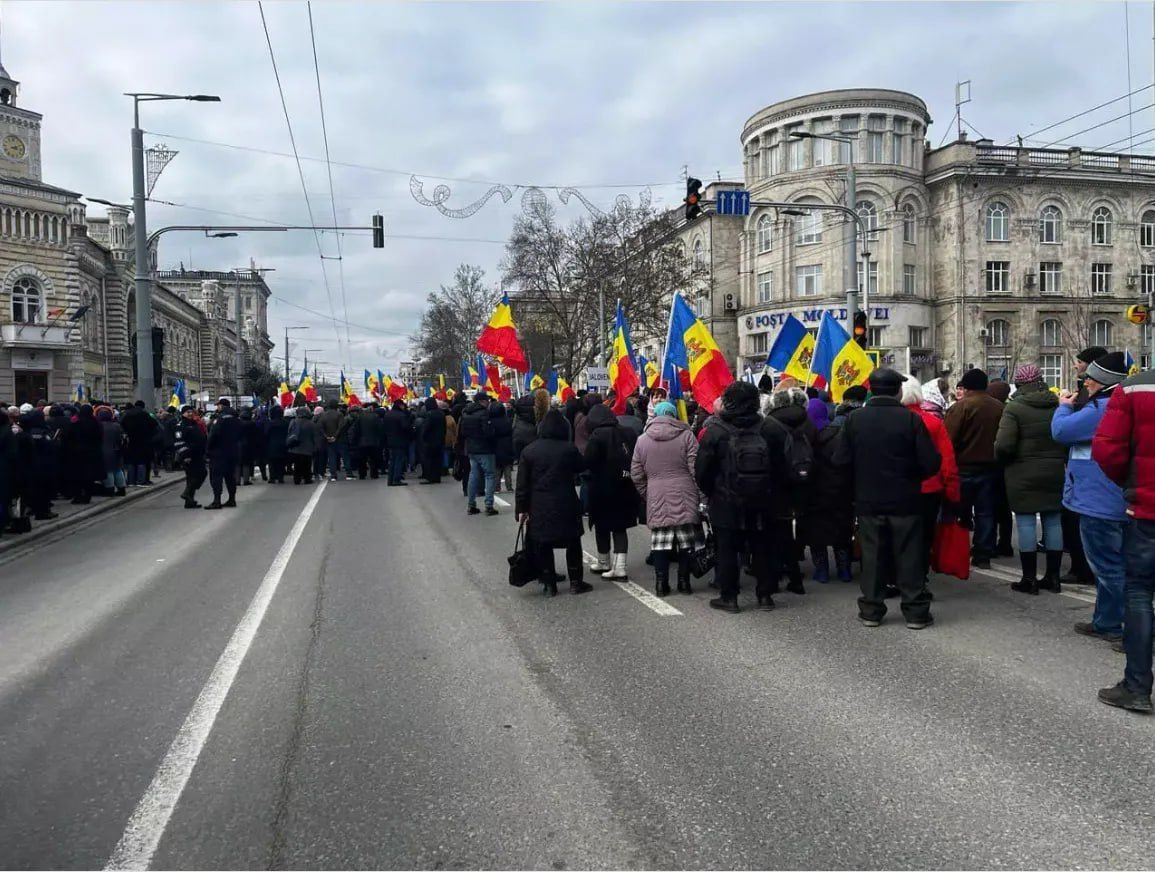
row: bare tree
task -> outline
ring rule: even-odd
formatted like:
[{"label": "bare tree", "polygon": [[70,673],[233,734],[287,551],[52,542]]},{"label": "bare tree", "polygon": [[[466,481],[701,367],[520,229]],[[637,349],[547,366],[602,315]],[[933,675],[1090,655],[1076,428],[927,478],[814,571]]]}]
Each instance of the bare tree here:
[{"label": "bare tree", "polygon": [[475,265],[461,264],[456,269],[453,282],[428,295],[428,307],[422,315],[416,332],[410,338],[419,373],[446,373],[452,381],[460,372],[462,359],[473,360],[476,355],[476,341],[483,327],[488,321],[501,295],[501,290],[484,282],[484,270]]}]

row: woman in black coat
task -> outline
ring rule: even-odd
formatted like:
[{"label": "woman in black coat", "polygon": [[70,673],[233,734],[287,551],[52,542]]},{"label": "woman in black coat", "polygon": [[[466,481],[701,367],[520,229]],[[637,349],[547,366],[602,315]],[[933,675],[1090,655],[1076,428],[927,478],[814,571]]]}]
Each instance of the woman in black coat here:
[{"label": "woman in black coat", "polygon": [[571,594],[579,594],[592,590],[592,586],[583,581],[582,541],[582,508],[575,491],[576,478],[586,466],[581,455],[569,440],[569,427],[561,411],[553,410],[545,415],[539,427],[539,438],[524,449],[518,467],[515,508],[519,520],[528,523],[528,540],[540,569],[546,596],[556,596],[558,577],[554,568],[553,549],[564,547]]},{"label": "woman in black coat", "polygon": [[492,402],[489,409],[490,423],[490,431],[494,440],[498,491],[499,493],[504,485],[505,490],[513,490],[512,468],[517,456],[514,451],[513,440],[513,423],[503,403]]},{"label": "woman in black coat", "polygon": [[843,582],[851,581],[851,546],[854,526],[853,487],[853,475],[850,467],[834,465],[834,457],[841,431],[841,426],[827,425],[817,436],[814,446],[814,467],[807,502],[799,520],[799,541],[809,545],[815,570],[814,581],[827,583],[830,577],[827,547],[833,547],[838,577]]},{"label": "woman in black coat", "polygon": [[[628,579],[627,564],[628,539],[626,531],[638,524],[638,495],[629,474],[636,436],[621,425],[609,406],[598,404],[591,408],[588,415],[589,439],[584,453],[588,474],[588,506],[591,526],[595,532],[598,560],[591,570],[602,571],[604,579]],[[610,562],[611,538],[613,554]]]},{"label": "woman in black coat", "polygon": [[268,482],[283,484],[288,452],[286,443],[289,423],[284,417],[284,410],[279,406],[273,406],[269,412],[269,416],[265,429],[265,456],[268,466]]},{"label": "woman in black coat", "polygon": [[65,428],[61,437],[61,458],[64,477],[70,481],[73,495],[72,504],[90,504],[95,481],[105,478],[102,457],[102,431],[99,423],[95,420],[92,407],[86,404],[81,406],[76,420]]},{"label": "woman in black coat", "polygon": [[432,484],[440,483],[444,465],[444,455],[446,428],[446,413],[441,410],[436,399],[430,396],[425,402],[425,419],[420,435],[420,459],[422,467],[421,479],[425,482]]}]

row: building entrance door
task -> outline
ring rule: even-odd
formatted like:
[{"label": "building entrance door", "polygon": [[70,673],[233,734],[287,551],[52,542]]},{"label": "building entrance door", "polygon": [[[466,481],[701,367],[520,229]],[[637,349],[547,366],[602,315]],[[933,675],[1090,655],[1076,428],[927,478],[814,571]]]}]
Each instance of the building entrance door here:
[{"label": "building entrance door", "polygon": [[47,400],[48,390],[48,373],[41,371],[17,370],[14,374],[14,383],[15,405],[27,403],[34,405],[41,400]]}]

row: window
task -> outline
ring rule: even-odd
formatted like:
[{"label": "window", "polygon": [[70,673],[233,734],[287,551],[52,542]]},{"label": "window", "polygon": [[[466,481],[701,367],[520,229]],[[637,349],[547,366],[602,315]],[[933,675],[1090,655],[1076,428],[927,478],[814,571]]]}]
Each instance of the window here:
[{"label": "window", "polygon": [[801,131],[801,127],[798,124],[786,130],[787,136],[786,142],[787,152],[787,171],[793,171],[803,169],[805,165],[804,158],[804,150],[808,142],[807,140],[803,139],[794,138],[789,135],[793,132]]},{"label": "window", "polygon": [[[871,261],[869,265],[867,294],[874,297],[878,292],[878,265],[876,261]],[[863,294],[863,287],[862,262],[858,264],[857,276],[859,293]]]},{"label": "window", "polygon": [[1106,295],[1111,293],[1111,285],[1112,265],[1108,263],[1093,263],[1091,266],[1091,291],[1092,295]]},{"label": "window", "polygon": [[768,152],[768,170],[770,175],[776,175],[782,172],[781,161],[781,150],[779,145],[775,144],[769,147]]},{"label": "window", "polygon": [[[860,122],[858,115],[842,116],[839,120],[839,134],[846,138],[857,139]],[[838,147],[838,158],[840,163],[846,164],[851,162],[853,151],[853,142],[839,142]]]},{"label": "window", "polygon": [[[833,147],[835,143],[828,139],[814,138],[810,140],[813,150],[812,165],[816,167],[834,163]],[[833,133],[833,124],[831,119],[822,119],[814,123],[812,130],[813,134],[828,136]]]},{"label": "window", "polygon": [[907,120],[902,118],[894,118],[894,131],[892,137],[892,149],[891,162],[897,165],[904,165],[905,143],[907,128]]},{"label": "window", "polygon": [[869,201],[863,200],[856,203],[856,209],[866,233],[866,238],[871,241],[876,241],[878,238],[878,214],[877,209],[873,203]]},{"label": "window", "polygon": [[1040,243],[1056,244],[1061,242],[1061,224],[1062,218],[1060,210],[1056,206],[1048,205],[1040,212]]},{"label": "window", "polygon": [[905,264],[903,268],[903,280],[902,293],[908,296],[912,296],[916,295],[916,266],[911,264]]},{"label": "window", "polygon": [[1010,330],[1010,325],[1008,321],[1004,319],[994,319],[987,323],[987,345],[1002,348],[1009,346]]},{"label": "window", "polygon": [[773,229],[771,216],[767,214],[760,216],[756,224],[756,243],[758,252],[763,253],[771,251],[772,247],[772,233]]},{"label": "window", "polygon": [[798,266],[795,271],[796,279],[796,295],[800,297],[807,297],[818,296],[822,294],[822,265],[817,265]]},{"label": "window", "polygon": [[917,229],[915,211],[914,206],[910,204],[905,204],[902,209],[903,237],[904,243],[911,244],[916,244],[917,240]]},{"label": "window", "polygon": [[1049,385],[1055,387],[1061,386],[1064,382],[1063,374],[1064,356],[1061,354],[1052,354],[1040,354],[1040,371],[1045,382]]},{"label": "window", "polygon": [[987,261],[985,273],[986,281],[985,285],[987,293],[996,294],[1003,294],[1010,293],[1010,261]]},{"label": "window", "polygon": [[885,328],[882,326],[868,326],[867,331],[867,347],[876,349],[883,346],[883,333]]},{"label": "window", "polygon": [[1149,295],[1155,292],[1155,265],[1143,264],[1140,268],[1140,279],[1142,294]]},{"label": "window", "polygon": [[700,239],[695,242],[693,248],[693,268],[696,270],[700,270],[705,268],[705,259],[702,241]]},{"label": "window", "polygon": [[1009,209],[1003,202],[995,202],[988,206],[986,212],[986,238],[987,242],[1009,241]]},{"label": "window", "polygon": [[1062,262],[1040,262],[1039,267],[1040,294],[1062,294]]},{"label": "window", "polygon": [[764,271],[757,274],[757,302],[762,304],[771,302],[772,288],[772,272],[768,271]]},{"label": "window", "polygon": [[909,346],[913,348],[925,348],[929,347],[927,342],[928,328],[919,326],[909,326]]},{"label": "window", "polygon": [[1093,321],[1091,333],[1091,344],[1109,348],[1113,345],[1113,326],[1110,321],[1103,319]]},{"label": "window", "polygon": [[[822,239],[822,215],[820,211],[809,211],[806,215],[796,217],[796,243],[800,245],[819,243]],[[806,204],[800,202],[800,207]]]},{"label": "window", "polygon": [[1061,324],[1059,320],[1055,319],[1044,319],[1040,325],[1040,336],[1039,343],[1041,347],[1057,347],[1062,345],[1061,337],[1062,333]]},{"label": "window", "polygon": [[766,354],[768,351],[768,335],[765,331],[761,333],[753,334],[748,335],[748,354]]},{"label": "window", "polygon": [[12,290],[12,321],[19,324],[38,322],[41,317],[42,307],[40,287],[34,279],[26,276],[16,280]]},{"label": "window", "polygon": [[1143,213],[1141,218],[1140,233],[1140,245],[1143,247],[1155,247],[1155,210],[1148,210]]},{"label": "window", "polygon": [[885,117],[872,115],[868,116],[867,151],[866,163],[883,163],[885,121]]},{"label": "window", "polygon": [[1112,225],[1113,221],[1111,211],[1105,206],[1100,206],[1092,213],[1092,245],[1112,245]]}]

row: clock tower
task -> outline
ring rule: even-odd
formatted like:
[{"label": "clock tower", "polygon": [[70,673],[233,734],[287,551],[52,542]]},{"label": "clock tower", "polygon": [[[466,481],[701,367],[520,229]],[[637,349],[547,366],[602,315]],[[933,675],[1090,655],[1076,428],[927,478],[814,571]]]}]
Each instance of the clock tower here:
[{"label": "clock tower", "polygon": [[41,158],[40,141],[41,115],[18,107],[17,102],[19,83],[10,76],[0,60],[0,177],[4,176],[41,181]]}]

